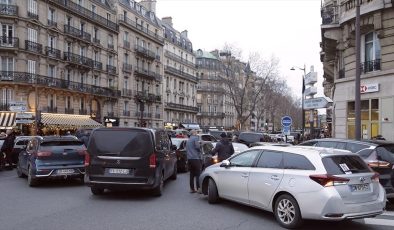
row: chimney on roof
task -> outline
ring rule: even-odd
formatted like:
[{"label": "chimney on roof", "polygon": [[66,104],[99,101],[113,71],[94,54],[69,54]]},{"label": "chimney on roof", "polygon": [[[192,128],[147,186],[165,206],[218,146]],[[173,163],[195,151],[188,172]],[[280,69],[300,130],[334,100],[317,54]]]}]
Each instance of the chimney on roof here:
[{"label": "chimney on roof", "polygon": [[173,24],[172,21],[172,17],[163,17],[162,20],[164,23],[170,25],[172,28]]},{"label": "chimney on roof", "polygon": [[181,35],[187,38],[188,38],[188,32],[189,31],[185,30],[181,32]]},{"label": "chimney on roof", "polygon": [[148,11],[156,13],[156,0],[143,0],[139,2],[140,5],[147,9],[147,11]]}]

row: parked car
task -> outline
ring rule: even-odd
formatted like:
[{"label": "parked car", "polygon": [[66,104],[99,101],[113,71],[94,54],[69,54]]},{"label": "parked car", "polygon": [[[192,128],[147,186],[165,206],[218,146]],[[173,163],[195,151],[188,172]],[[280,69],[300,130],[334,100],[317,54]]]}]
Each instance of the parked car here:
[{"label": "parked car", "polygon": [[348,150],[355,153],[359,154],[366,162],[372,169],[380,174],[380,182],[386,191],[388,200],[394,204],[394,142],[392,142],[381,140],[364,140],[360,141],[345,139],[326,138],[324,139],[316,139],[307,141],[300,144],[299,146],[311,146],[331,148]]},{"label": "parked car", "polygon": [[254,132],[241,132],[238,137],[238,141],[250,147],[250,144],[256,142],[260,142],[266,139],[267,140],[271,140],[271,139],[267,134]]},{"label": "parked car", "polygon": [[165,130],[156,130],[141,128],[97,128],[92,131],[88,147],[88,154],[85,159],[86,173],[85,180],[87,185],[91,187],[91,192],[95,195],[103,194],[105,189],[115,189],[119,188],[126,189],[147,189],[152,190],[153,194],[159,196],[163,193],[164,181],[170,178],[175,180],[177,177],[177,167],[176,146],[171,144],[170,138]]},{"label": "parked car", "polygon": [[[218,155],[212,156],[210,152],[216,146],[217,142],[203,142],[201,147],[201,151],[203,160],[203,169],[213,164],[219,163],[217,156]],[[234,150],[234,155],[246,150],[246,149],[250,148],[246,145],[241,143],[232,143]]]},{"label": "parked car", "polygon": [[377,216],[384,212],[386,201],[385,191],[379,183],[379,174],[373,172],[357,154],[342,150],[320,148],[296,147],[262,146],[250,149],[231,157],[220,164],[216,164],[206,168],[200,177],[202,193],[208,196],[208,203],[216,203],[221,198],[260,208],[274,213],[276,220],[282,227],[289,228],[299,227],[304,219],[330,220],[336,221]]},{"label": "parked car", "polygon": [[79,178],[83,183],[84,175],[84,160],[86,153],[86,149],[82,142],[71,137],[33,137],[28,141],[26,149],[22,150],[19,154],[19,158],[17,166],[17,173],[19,177],[27,176],[28,184],[30,186],[34,186],[38,184],[41,179],[50,178]]},{"label": "parked car", "polygon": [[176,146],[177,147],[176,151],[177,161],[177,168],[178,172],[186,172],[189,170],[188,165],[186,147],[186,143],[188,139],[184,138],[171,138],[172,144]]}]

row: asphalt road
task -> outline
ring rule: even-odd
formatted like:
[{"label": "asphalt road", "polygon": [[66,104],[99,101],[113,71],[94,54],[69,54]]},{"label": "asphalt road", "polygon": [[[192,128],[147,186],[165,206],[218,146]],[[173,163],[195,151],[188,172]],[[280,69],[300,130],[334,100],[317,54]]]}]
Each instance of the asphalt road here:
[{"label": "asphalt road", "polygon": [[[281,229],[271,213],[225,201],[214,205],[209,205],[206,198],[198,194],[190,194],[188,188],[188,174],[179,174],[177,181],[168,181],[165,186],[164,196],[158,197],[152,197],[148,192],[109,192],[102,196],[92,196],[89,188],[79,184],[78,181],[48,181],[35,188],[28,187],[26,179],[18,178],[14,169],[13,171],[0,171],[0,230],[26,230],[35,229],[39,230],[54,229],[58,230],[65,229],[92,229],[96,230],[109,229],[142,230],[146,229],[175,230],[211,230],[218,229],[222,230],[243,229],[247,230],[262,229]],[[330,229],[357,229],[361,230],[378,229],[393,229],[394,223],[394,207],[390,206],[384,216],[372,219],[352,221],[345,223],[335,223],[316,221],[307,221],[302,229],[317,229],[321,230]]]}]

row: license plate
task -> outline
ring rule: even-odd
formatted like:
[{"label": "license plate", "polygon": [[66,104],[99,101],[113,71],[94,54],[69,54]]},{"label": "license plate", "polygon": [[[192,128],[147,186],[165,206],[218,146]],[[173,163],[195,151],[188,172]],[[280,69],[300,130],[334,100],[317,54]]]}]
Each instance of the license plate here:
[{"label": "license plate", "polygon": [[113,168],[109,168],[108,171],[108,173],[113,174],[128,174],[130,173],[130,169],[123,169]]},{"label": "license plate", "polygon": [[369,191],[370,189],[370,188],[369,184],[358,184],[356,185],[350,185],[351,191],[354,192],[358,192]]},{"label": "license plate", "polygon": [[58,169],[57,172],[57,174],[71,174],[75,172],[75,170],[73,169]]}]

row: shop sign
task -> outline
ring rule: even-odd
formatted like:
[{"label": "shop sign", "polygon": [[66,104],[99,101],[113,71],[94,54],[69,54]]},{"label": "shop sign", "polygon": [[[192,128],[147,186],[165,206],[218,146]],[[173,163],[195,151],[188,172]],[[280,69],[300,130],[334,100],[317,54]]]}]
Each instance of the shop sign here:
[{"label": "shop sign", "polygon": [[32,119],[33,117],[34,116],[30,113],[16,113],[16,118],[19,119]]},{"label": "shop sign", "polygon": [[379,84],[377,83],[373,83],[375,84],[364,84],[360,86],[360,93],[366,93],[379,92]]},{"label": "shop sign", "polygon": [[13,112],[24,112],[28,109],[27,108],[26,102],[18,101],[14,101],[9,103],[9,110]]},{"label": "shop sign", "polygon": [[35,121],[34,120],[22,119],[18,119],[20,120],[15,120],[15,123],[18,124],[31,124]]}]

